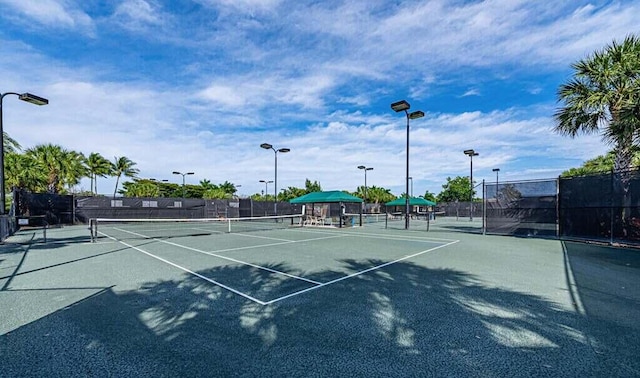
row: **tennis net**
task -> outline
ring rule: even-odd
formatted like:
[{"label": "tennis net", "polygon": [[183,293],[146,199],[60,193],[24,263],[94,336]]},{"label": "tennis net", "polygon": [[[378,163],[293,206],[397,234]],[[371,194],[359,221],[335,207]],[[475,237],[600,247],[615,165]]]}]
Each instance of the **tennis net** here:
[{"label": "tennis net", "polygon": [[119,240],[128,239],[141,239],[164,238],[183,237],[229,233],[237,233],[259,231],[267,231],[277,229],[286,229],[302,226],[302,215],[286,215],[282,216],[251,217],[239,218],[213,218],[191,219],[125,219],[95,218],[90,220],[90,229],[92,242],[102,238],[107,238]]}]

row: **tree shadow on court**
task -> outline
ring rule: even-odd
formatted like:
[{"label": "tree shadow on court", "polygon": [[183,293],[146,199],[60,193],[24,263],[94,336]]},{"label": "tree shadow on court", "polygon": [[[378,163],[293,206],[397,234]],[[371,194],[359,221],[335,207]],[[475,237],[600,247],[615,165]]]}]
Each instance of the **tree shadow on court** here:
[{"label": "tree shadow on court", "polygon": [[[612,325],[605,318],[595,322],[538,296],[486,285],[470,274],[452,269],[427,268],[412,262],[403,261],[264,306],[193,275],[185,275],[182,279],[149,282],[137,290],[122,292],[106,289],[86,299],[0,337],[0,353],[3,357],[3,374],[18,376],[41,375],[72,376],[484,376],[628,376],[638,372],[638,362],[616,354],[622,347],[638,351],[640,337],[637,331],[621,343],[602,336]],[[274,299],[295,289],[291,282],[264,271],[245,266],[226,266],[196,272],[221,283]],[[343,268],[350,272],[361,272],[386,261],[366,260],[342,260]],[[328,270],[305,275],[309,279],[324,283],[345,272]],[[287,263],[266,266],[278,271],[293,271]]]},{"label": "tree shadow on court", "polygon": [[[627,356],[637,356],[640,328],[640,254],[638,250],[591,244],[563,241],[562,246],[564,252],[567,282],[567,286],[573,288],[572,293],[577,310],[582,312],[590,319],[595,322],[602,322],[612,325],[605,329],[598,329],[597,338],[612,341],[603,346],[607,352]],[[636,346],[632,349],[624,348],[625,345]],[[640,372],[636,371],[632,375],[640,376]]]}]

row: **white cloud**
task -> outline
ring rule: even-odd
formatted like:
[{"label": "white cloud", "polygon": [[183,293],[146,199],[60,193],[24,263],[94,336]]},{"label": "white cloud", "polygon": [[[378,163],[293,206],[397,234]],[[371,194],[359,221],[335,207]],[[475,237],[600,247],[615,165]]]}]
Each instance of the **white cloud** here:
[{"label": "white cloud", "polygon": [[15,12],[14,17],[26,18],[51,28],[84,29],[88,31],[92,30],[93,26],[93,22],[91,18],[74,3],[62,0],[0,0],[0,2],[8,6]]},{"label": "white cloud", "polygon": [[[466,3],[445,1],[403,2],[320,2],[246,1],[200,2],[218,10],[227,7],[223,17],[181,26],[169,9],[150,1],[130,0],[120,3],[113,16],[128,28],[152,28],[155,33],[141,34],[136,38],[153,37],[164,49],[179,48],[170,62],[176,77],[152,72],[153,62],[139,68],[136,82],[112,75],[120,70],[119,57],[96,56],[96,62],[52,56],[36,44],[18,40],[2,40],[0,46],[0,74],[8,87],[32,91],[50,99],[50,106],[37,108],[18,102],[5,108],[5,130],[26,147],[51,142],[86,153],[101,152],[105,157],[126,156],[137,162],[143,177],[174,180],[172,170],[189,170],[197,173],[186,180],[230,181],[242,185],[241,193],[250,194],[264,189],[257,180],[273,178],[273,154],[258,147],[263,141],[292,150],[279,158],[278,186],[303,186],[305,178],[320,181],[324,189],[354,189],[363,182],[358,165],[372,166],[368,184],[391,188],[396,195],[404,191],[404,174],[406,133],[404,119],[391,112],[385,99],[434,97],[433,85],[446,87],[464,79],[457,88],[469,88],[464,96],[480,95],[479,77],[459,77],[470,67],[481,67],[505,78],[533,67],[538,74],[563,72],[570,62],[637,27],[633,14],[640,14],[638,1],[624,7],[618,4],[568,10],[571,5],[552,6],[547,3],[499,0]],[[481,153],[473,164],[479,178],[493,178],[492,168],[498,167],[507,179],[554,177],[562,171],[607,150],[597,135],[572,140],[553,134],[550,98],[540,98],[542,105],[491,111],[442,111],[411,122],[411,169],[416,192],[438,192],[446,176],[467,175],[468,159],[461,150],[472,147]],[[91,19],[64,1],[1,1],[22,17],[30,17],[48,26],[56,23],[70,27]],[[100,178],[98,186],[108,192],[115,182]],[[532,84],[524,90],[541,95],[542,85]],[[151,47],[136,45],[141,55],[154,53]]]},{"label": "white cloud", "polygon": [[466,92],[461,95],[461,97],[476,96],[480,96],[480,92],[477,88],[473,88],[466,91]]},{"label": "white cloud", "polygon": [[125,0],[116,7],[112,17],[124,27],[131,30],[141,30],[151,26],[162,26],[164,23],[164,16],[162,13],[159,5],[152,1],[140,0]]}]

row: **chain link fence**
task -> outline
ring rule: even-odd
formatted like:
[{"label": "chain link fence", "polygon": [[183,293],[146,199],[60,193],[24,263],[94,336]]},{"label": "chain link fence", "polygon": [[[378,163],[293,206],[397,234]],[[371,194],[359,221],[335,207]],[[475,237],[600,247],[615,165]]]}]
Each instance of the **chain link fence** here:
[{"label": "chain link fence", "polygon": [[[610,243],[640,244],[640,171],[634,170],[605,174],[566,178],[488,183],[482,183],[482,198],[477,201],[441,203],[435,207],[435,216],[461,219],[468,218],[482,221],[482,232],[490,234],[536,237],[553,237],[565,239],[602,241]],[[301,206],[283,202],[276,203],[246,199],[218,200],[167,198],[142,198],[76,197],[14,191],[13,205],[10,214],[0,220],[0,233],[4,239],[15,227],[15,220],[24,217],[43,216],[49,225],[68,224],[87,221],[91,218],[187,218],[242,217],[300,214],[302,210]]]}]

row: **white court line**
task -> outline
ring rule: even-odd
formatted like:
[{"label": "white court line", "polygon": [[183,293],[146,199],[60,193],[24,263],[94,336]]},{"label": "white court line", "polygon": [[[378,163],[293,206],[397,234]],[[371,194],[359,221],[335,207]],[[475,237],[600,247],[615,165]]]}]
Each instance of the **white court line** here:
[{"label": "white court line", "polygon": [[344,231],[316,230],[292,230],[292,232],[312,233],[329,234],[335,235],[336,234],[346,235],[359,237],[374,238],[386,240],[411,241],[415,241],[429,243],[437,243],[459,241],[452,239],[436,238],[430,237],[426,238],[418,236],[409,236],[405,235],[401,236],[380,236],[380,234],[366,233],[361,233]]},{"label": "white court line", "polygon": [[[150,238],[146,236],[129,231],[123,230],[119,230],[129,233],[189,250],[213,256],[251,266],[311,283],[317,285],[268,301],[262,301],[248,295],[200,274],[192,271],[179,265],[124,242],[101,232],[100,233],[115,241],[166,263],[223,288],[261,305],[268,305],[323,287],[351,278],[376,270],[380,269],[398,262],[412,258],[459,242],[459,240],[452,240],[448,243],[444,244],[419,252],[382,264],[323,283],[292,275],[265,267],[261,267],[253,264],[203,251],[193,248],[154,238]],[[308,239],[301,241],[292,241],[284,243],[273,243],[270,245],[278,245],[295,243],[309,241]],[[348,233],[342,235],[348,234],[357,236],[362,234]],[[309,240],[321,240],[326,238],[317,238]],[[413,239],[406,239],[406,241],[416,241]],[[393,237],[388,240],[398,240]],[[263,247],[265,245],[256,247]],[[338,237],[341,235],[334,236]]]},{"label": "white court line", "polygon": [[261,305],[266,305],[266,302],[265,302],[234,289],[219,282],[204,276],[172,262],[150,253],[142,249],[129,244],[120,240],[114,238],[101,232],[98,232],[128,247],[138,251],[156,259],[170,265],[204,280],[243,297]]},{"label": "white court line", "polygon": [[346,235],[333,235],[331,236],[327,236],[315,238],[300,240],[288,240],[285,242],[274,243],[257,245],[253,246],[237,247],[217,250],[211,251],[211,253],[228,252],[251,249],[257,249],[265,247],[277,246],[282,245],[308,242],[313,241],[333,239],[339,238],[346,237]]},{"label": "white court line", "polygon": [[394,264],[398,262],[418,256],[459,242],[459,240],[456,240],[449,243],[445,244],[426,250],[410,255],[403,257],[399,259],[375,266],[359,272],[353,273],[349,275],[312,287],[296,292],[265,302],[265,306],[282,300],[320,288],[354,277]]},{"label": "white court line", "polygon": [[[251,263],[229,257],[216,254],[217,253],[209,252],[175,243],[160,239],[147,237],[147,236],[130,231],[119,229],[117,230],[128,233],[170,245],[180,248],[204,254],[218,258],[249,266],[269,272],[286,276],[295,279],[308,282],[317,285],[322,284],[319,282],[302,277],[293,275],[288,273],[265,267]],[[288,244],[299,242],[297,241],[287,241],[289,242],[273,243],[268,246]],[[249,248],[260,248],[266,246],[265,244],[260,246],[253,246]],[[236,249],[241,249],[244,247],[240,247]]]}]

